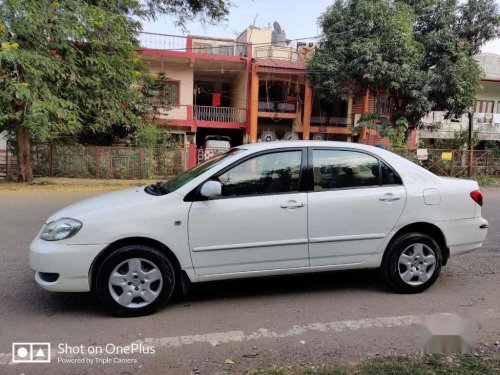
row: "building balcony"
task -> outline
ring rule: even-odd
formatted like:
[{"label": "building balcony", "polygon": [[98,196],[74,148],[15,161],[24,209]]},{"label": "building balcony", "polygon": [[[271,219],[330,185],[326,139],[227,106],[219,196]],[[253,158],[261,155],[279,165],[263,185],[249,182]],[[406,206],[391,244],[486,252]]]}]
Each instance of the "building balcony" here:
[{"label": "building balcony", "polygon": [[186,105],[174,105],[169,107],[158,107],[155,114],[155,118],[168,121],[169,120],[176,120],[187,121],[190,116],[189,115],[192,111],[192,106]]},{"label": "building balcony", "polygon": [[297,50],[292,47],[271,45],[267,45],[263,46],[257,46],[254,48],[253,57],[257,59],[278,59],[295,61],[299,61],[299,56]]},{"label": "building balcony", "polygon": [[176,53],[185,53],[203,55],[228,56],[235,56],[242,57],[247,55],[247,43],[242,43],[229,39],[214,38],[193,36],[181,36],[157,33],[141,32],[138,37],[139,43],[142,50],[151,50],[170,51]]},{"label": "building balcony", "polygon": [[312,116],[311,119],[311,125],[322,126],[329,126],[348,127],[353,125],[353,119],[348,117],[338,117],[318,116]]},{"label": "building balcony", "polygon": [[194,105],[175,105],[168,108],[159,107],[154,115],[153,119],[155,123],[179,127],[190,127],[193,132],[198,127],[229,129],[242,129],[246,127],[246,109],[229,107],[202,106]]},{"label": "building balcony", "polygon": [[211,122],[234,123],[246,123],[246,109],[227,107],[201,106],[197,105],[193,107],[193,116],[194,120]]},{"label": "building balcony", "polygon": [[[456,131],[465,130],[469,129],[469,120],[468,115],[464,115],[460,118],[448,119],[445,118],[445,113],[441,111],[432,111],[422,119],[422,123],[426,125],[434,125],[437,127],[433,130],[419,130],[419,138],[449,139],[453,139]],[[500,119],[490,113],[474,113],[473,118],[473,129],[479,132],[478,136],[480,140],[500,140]]]}]

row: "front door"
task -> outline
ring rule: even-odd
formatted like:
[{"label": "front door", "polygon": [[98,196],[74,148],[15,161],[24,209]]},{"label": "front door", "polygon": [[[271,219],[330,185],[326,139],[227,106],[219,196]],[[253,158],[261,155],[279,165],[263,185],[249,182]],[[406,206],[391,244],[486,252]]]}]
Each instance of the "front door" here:
[{"label": "front door", "polygon": [[309,219],[310,262],[312,266],[351,264],[361,263],[376,252],[382,242],[396,224],[403,210],[406,199],[406,191],[398,175],[382,161],[369,154],[350,150],[316,149],[312,151],[312,159],[314,182],[314,191],[310,192],[308,197],[309,211],[308,215]]},{"label": "front door", "polygon": [[222,194],[220,198],[193,202],[189,214],[189,241],[195,272],[199,275],[209,275],[282,269],[308,266],[307,211],[307,193],[303,191],[302,171],[307,155],[301,148],[284,151],[274,151],[257,155],[238,163],[212,178],[222,183]]}]

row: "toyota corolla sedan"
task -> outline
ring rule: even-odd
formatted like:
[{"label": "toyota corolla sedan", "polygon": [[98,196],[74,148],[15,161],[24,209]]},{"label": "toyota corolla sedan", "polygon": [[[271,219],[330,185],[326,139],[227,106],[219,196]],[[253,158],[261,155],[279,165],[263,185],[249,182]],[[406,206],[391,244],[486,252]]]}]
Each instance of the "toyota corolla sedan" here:
[{"label": "toyota corolla sedan", "polygon": [[50,216],[30,247],[30,263],[37,283],[47,290],[61,292],[93,292],[112,313],[123,316],[134,316],[152,313],[165,304],[177,288],[186,291],[190,283],[228,279],[352,269],[380,268],[389,285],[400,293],[420,293],[433,284],[450,257],[480,248],[487,234],[488,223],[481,215],[482,195],[476,182],[462,179],[442,178],[405,159],[385,150],[360,144],[316,141],[297,141],[243,145],[180,174],[167,182],[105,194],[69,206]]}]

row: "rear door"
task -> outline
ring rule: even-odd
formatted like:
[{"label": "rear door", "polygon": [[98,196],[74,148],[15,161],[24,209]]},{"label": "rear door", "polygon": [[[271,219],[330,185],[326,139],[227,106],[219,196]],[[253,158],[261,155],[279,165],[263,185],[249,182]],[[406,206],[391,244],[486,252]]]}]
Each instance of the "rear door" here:
[{"label": "rear door", "polygon": [[311,149],[310,155],[313,171],[314,189],[308,195],[308,227],[310,259],[311,266],[350,264],[361,263],[373,254],[398,221],[406,202],[406,191],[397,173],[386,164],[373,155],[355,150],[329,148],[331,149]]}]

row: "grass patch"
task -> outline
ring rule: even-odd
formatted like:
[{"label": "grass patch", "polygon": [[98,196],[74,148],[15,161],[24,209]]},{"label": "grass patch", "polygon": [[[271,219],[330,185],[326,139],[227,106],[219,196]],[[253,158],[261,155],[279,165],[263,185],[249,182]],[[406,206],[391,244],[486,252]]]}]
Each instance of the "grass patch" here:
[{"label": "grass patch", "polygon": [[489,358],[481,358],[471,355],[454,356],[434,355],[427,355],[423,356],[396,356],[372,358],[350,366],[303,366],[273,367],[268,369],[258,370],[251,370],[245,373],[251,375],[379,375],[381,374],[388,375],[479,375],[500,374],[500,356]]},{"label": "grass patch", "polygon": [[39,185],[43,186],[48,185],[53,185],[57,183],[53,180],[49,178],[35,178],[32,182],[31,184],[35,185]]},{"label": "grass patch", "polygon": [[476,181],[481,187],[485,186],[496,185],[498,182],[497,178],[487,175],[475,175],[471,176],[471,179]]}]

